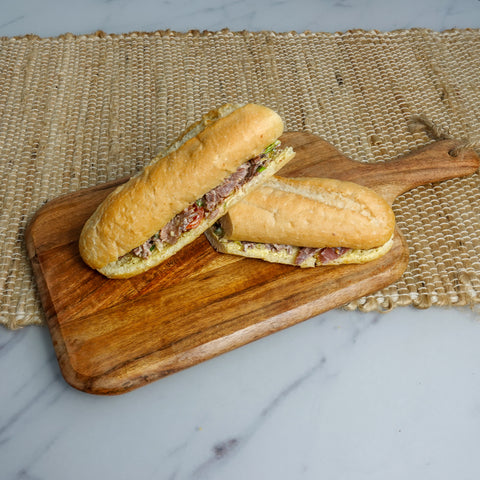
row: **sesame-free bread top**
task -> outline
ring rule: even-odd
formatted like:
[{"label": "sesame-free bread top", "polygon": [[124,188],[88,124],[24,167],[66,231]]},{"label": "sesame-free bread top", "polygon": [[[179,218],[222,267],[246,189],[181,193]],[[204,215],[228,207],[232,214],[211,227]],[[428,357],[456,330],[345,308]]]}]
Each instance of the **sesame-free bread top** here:
[{"label": "sesame-free bread top", "polygon": [[156,245],[151,253],[147,258],[139,257],[131,253],[124,255],[116,261],[111,262],[100,269],[97,270],[108,278],[128,278],[144,272],[158,265],[187,245],[193,241],[210,227],[236,203],[242,198],[261,184],[279,170],[294,157],[295,153],[292,148],[287,146],[273,154],[269,161],[263,169],[252,177],[245,183],[233,191],[229,196],[224,199],[219,207],[209,215],[203,218],[198,225],[181,234],[177,241],[173,244],[164,241],[161,245]]},{"label": "sesame-free bread top", "polygon": [[369,249],[381,246],[391,239],[395,226],[395,217],[390,205],[379,195],[370,189],[351,182],[322,178],[285,178],[274,176],[269,179],[234,206],[220,220],[225,239],[264,243],[270,243],[319,248],[328,247],[345,247],[357,249]]},{"label": "sesame-free bread top", "polygon": [[283,122],[275,112],[263,106],[252,104],[242,106],[226,105],[205,115],[202,120],[193,125],[167,151],[166,155],[158,155],[143,171],[115,189],[99,206],[83,227],[79,242],[80,253],[85,262],[93,268],[99,269],[138,246],[168,223],[174,216],[207,192],[217,186],[243,163],[261,153],[263,149],[277,139],[283,133]]}]

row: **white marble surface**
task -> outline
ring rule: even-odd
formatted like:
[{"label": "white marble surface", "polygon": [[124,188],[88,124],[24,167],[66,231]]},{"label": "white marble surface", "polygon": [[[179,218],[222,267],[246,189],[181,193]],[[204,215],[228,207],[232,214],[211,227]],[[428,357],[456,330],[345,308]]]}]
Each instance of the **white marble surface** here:
[{"label": "white marble surface", "polygon": [[[480,475],[480,333],[479,316],[466,309],[397,309],[387,314],[365,314],[335,310],[117,398],[92,396],[72,389],[62,380],[47,330],[36,326],[13,332],[3,329],[0,334],[0,478],[42,480],[111,479],[302,479],[357,480],[444,479],[477,480]],[[417,26],[441,30],[453,27],[480,27],[480,2],[476,0],[442,0],[389,2],[378,0],[301,1],[210,0],[199,2],[180,0],[89,0],[82,2],[52,0],[3,2],[0,11],[0,35],[88,33],[99,29],[118,33],[136,30],[241,29],[340,31],[355,28],[387,30]]]},{"label": "white marble surface", "polygon": [[297,0],[293,2],[289,0],[126,0],[19,0],[11,2],[3,0],[1,4],[0,34],[9,36],[28,33],[35,33],[42,36],[58,35],[67,32],[78,34],[102,30],[111,33],[122,33],[136,30],[147,31],[166,29],[181,31],[192,29],[209,30],[218,30],[226,27],[232,30],[260,30],[269,29],[277,31],[343,31],[354,28],[386,30],[415,27],[422,27],[442,30],[454,27],[461,28],[478,27],[480,18],[480,5],[478,0],[405,0],[401,1],[375,0]]}]

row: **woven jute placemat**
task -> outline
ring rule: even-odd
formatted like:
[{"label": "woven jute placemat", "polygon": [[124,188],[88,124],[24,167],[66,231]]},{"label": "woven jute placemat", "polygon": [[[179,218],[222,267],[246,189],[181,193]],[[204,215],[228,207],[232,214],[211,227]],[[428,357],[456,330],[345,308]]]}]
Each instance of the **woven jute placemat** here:
[{"label": "woven jute placemat", "polygon": [[[82,36],[66,35],[56,38],[0,38],[0,196],[2,203],[0,218],[0,273],[1,323],[11,328],[43,323],[43,316],[24,245],[24,232],[27,223],[42,204],[56,196],[134,173],[201,114],[225,102],[257,102],[275,109],[284,119],[288,130],[312,132],[327,140],[352,159],[364,162],[383,162],[433,141],[425,132],[408,128],[412,116],[421,115],[454,138],[476,140],[480,132],[480,30],[453,30],[442,32],[417,29],[391,32],[353,31],[343,33],[203,32],[178,33],[169,31],[108,35],[101,32]],[[344,306],[365,311],[390,309],[400,305],[430,306],[475,305],[480,301],[480,194],[478,173],[473,176],[420,187],[401,196],[394,205],[395,215],[410,248],[410,264],[404,276],[390,287]]]}]

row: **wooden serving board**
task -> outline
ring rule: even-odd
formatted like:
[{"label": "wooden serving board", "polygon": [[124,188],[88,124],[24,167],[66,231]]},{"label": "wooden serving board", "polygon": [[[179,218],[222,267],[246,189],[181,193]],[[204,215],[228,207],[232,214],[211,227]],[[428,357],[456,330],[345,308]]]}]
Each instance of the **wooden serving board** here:
[{"label": "wooden serving board", "polygon": [[[396,230],[393,248],[386,256],[368,264],[304,269],[216,253],[203,235],[162,265],[134,278],[123,280],[109,280],[85,265],[79,256],[77,242],[82,225],[105,196],[125,179],[83,190],[55,199],[40,209],[28,227],[26,234],[27,247],[53,343],[61,370],[67,382],[78,389],[95,394],[116,394],[123,393],[287,327],[385,287],[402,276],[408,262],[408,250],[402,235]],[[479,159],[472,150],[453,158],[448,153],[454,144],[449,141],[438,142],[402,158],[379,164],[363,164],[346,158],[327,142],[311,134],[288,132],[283,135],[282,143],[292,145],[297,153],[295,159],[281,171],[283,176],[320,176],[351,180],[373,188],[391,202],[400,194],[421,184],[472,174],[479,167]]]}]

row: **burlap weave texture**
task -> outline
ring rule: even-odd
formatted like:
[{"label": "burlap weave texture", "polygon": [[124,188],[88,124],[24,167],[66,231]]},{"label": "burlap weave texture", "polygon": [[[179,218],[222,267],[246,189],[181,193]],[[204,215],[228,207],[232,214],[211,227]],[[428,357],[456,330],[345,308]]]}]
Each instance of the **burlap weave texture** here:
[{"label": "burlap weave texture", "polygon": [[[419,29],[384,33],[357,31],[343,33],[203,32],[161,32],[108,35],[101,33],[81,36],[67,35],[56,38],[0,38],[0,165],[2,210],[0,216],[0,279],[1,323],[13,328],[44,321],[22,238],[27,223],[42,204],[59,195],[134,173],[201,114],[225,102],[258,102],[273,108],[284,118],[288,130],[309,131],[327,140],[352,159],[364,162],[383,162],[432,141],[422,132],[411,133],[407,124],[412,115],[423,114],[457,138],[476,139],[480,133],[480,30],[456,30],[437,32]],[[381,310],[401,305],[474,305],[480,301],[480,186],[478,175],[420,187],[401,196],[394,205],[397,221],[410,247],[410,264],[403,278],[386,289],[345,306],[350,309]]]}]

